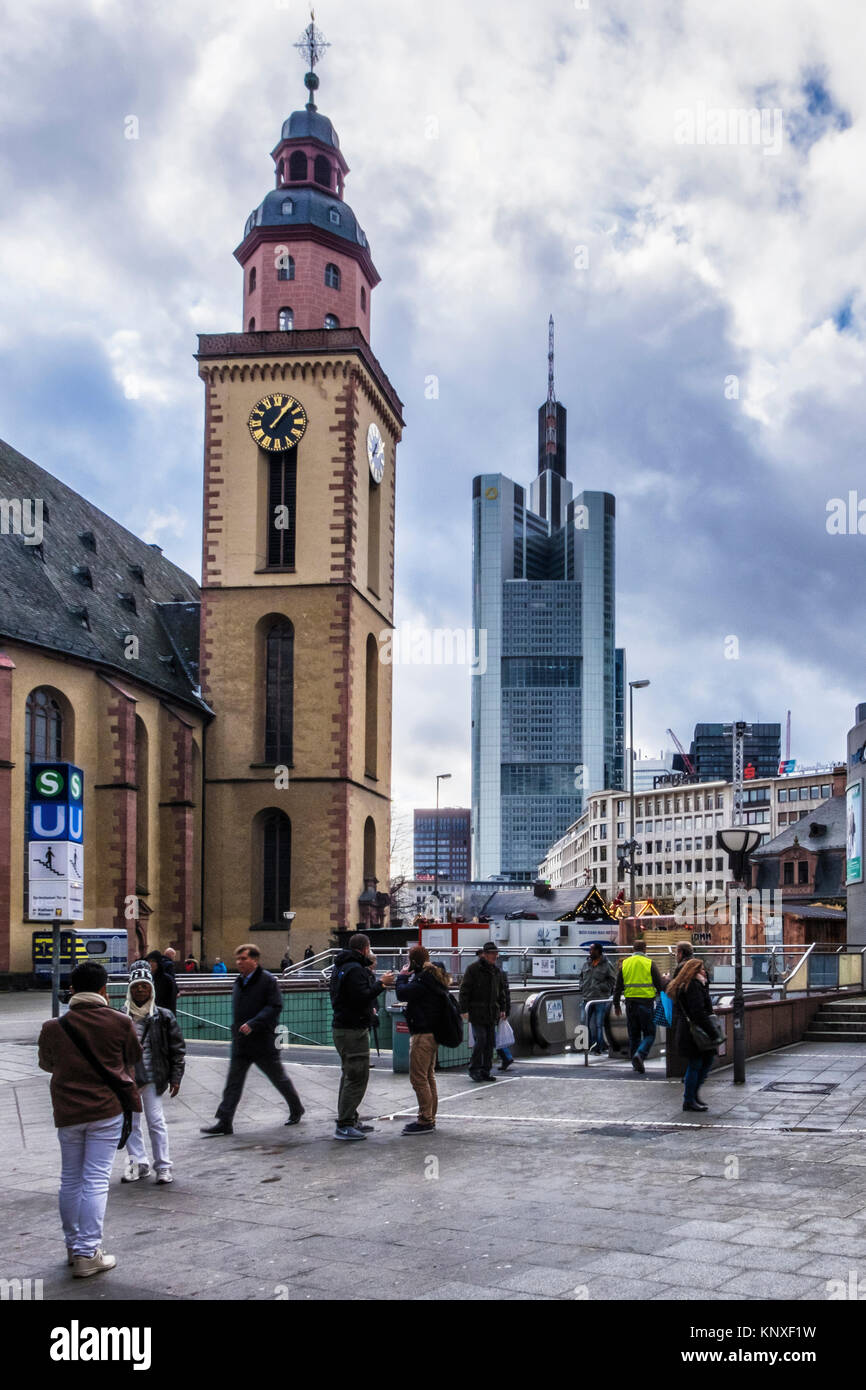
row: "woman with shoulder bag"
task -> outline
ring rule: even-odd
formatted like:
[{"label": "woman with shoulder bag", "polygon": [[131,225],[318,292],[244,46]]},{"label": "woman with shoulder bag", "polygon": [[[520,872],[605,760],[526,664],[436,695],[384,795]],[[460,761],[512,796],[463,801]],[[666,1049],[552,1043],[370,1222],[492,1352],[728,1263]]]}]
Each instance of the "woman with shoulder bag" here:
[{"label": "woman with shoulder bag", "polygon": [[699,1090],[709,1072],[721,1041],[718,1021],[713,1011],[704,964],[701,960],[694,958],[686,961],[668,987],[667,993],[674,1002],[672,1025],[675,1047],[688,1060],[684,1080],[683,1110],[705,1112],[709,1107],[699,1099]]}]

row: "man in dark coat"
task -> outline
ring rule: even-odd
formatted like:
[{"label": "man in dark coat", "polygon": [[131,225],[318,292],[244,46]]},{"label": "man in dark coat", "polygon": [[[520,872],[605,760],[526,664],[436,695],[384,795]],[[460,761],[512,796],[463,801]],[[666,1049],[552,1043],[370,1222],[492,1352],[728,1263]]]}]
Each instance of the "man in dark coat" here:
[{"label": "man in dark coat", "polygon": [[474,1045],[469,1066],[469,1077],[475,1081],[496,1081],[491,1073],[497,1024],[507,1016],[507,988],[503,973],[497,966],[498,948],[494,942],[488,940],[482,948],[480,957],[467,967],[459,992],[459,1006],[464,1019],[470,1021],[474,1037]]},{"label": "man in dark coat", "polygon": [[342,1072],[338,1100],[338,1112],[334,1138],[343,1141],[365,1140],[372,1127],[361,1123],[359,1113],[369,1080],[370,1062],[369,1031],[374,1021],[376,998],[396,980],[393,972],[385,972],[380,982],[376,979],[369,938],[360,932],[350,938],[347,949],[339,953],[335,959],[329,982],[333,1013],[333,1041],[341,1059]]},{"label": "man in dark coat", "polygon": [[153,978],[155,1001],[157,1007],[167,1009],[176,1016],[177,1007],[178,987],[176,982],[173,963],[156,949],[147,954],[146,960],[149,964]]},{"label": "man in dark coat", "polygon": [[251,943],[237,947],[235,963],[238,974],[233,987],[232,1047],[229,1072],[222,1098],[216,1113],[217,1124],[200,1130],[209,1137],[233,1134],[232,1122],[250,1066],[256,1065],[286,1100],[290,1113],[287,1125],[297,1124],[305,1112],[293,1083],[283,1069],[276,1046],[275,1033],[282,1006],[281,996],[275,977],[261,968],[259,948]]}]

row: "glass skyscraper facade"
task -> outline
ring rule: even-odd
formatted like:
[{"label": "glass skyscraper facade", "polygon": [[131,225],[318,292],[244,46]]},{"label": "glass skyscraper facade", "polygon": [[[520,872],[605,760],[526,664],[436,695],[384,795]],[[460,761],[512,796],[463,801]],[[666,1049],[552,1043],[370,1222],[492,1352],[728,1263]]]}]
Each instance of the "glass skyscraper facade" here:
[{"label": "glass skyscraper facade", "polygon": [[[726,780],[731,781],[733,777],[733,750],[731,733],[725,734],[723,723],[697,723],[695,727],[689,755],[700,781]],[[778,775],[781,749],[781,725],[777,723],[754,723],[744,739],[744,766],[755,768],[749,777],[766,778]]]},{"label": "glass skyscraper facade", "polygon": [[610,493],[586,491],[575,496],[565,473],[565,408],[552,399],[552,381],[548,403],[539,410],[539,473],[528,491],[500,473],[484,473],[473,480],[473,620],[476,633],[487,630],[487,670],[472,677],[472,783],[473,879],[501,876],[509,880],[532,881],[549,848],[579,816],[590,791],[623,786],[625,673],[623,653],[615,648],[615,499]]}]

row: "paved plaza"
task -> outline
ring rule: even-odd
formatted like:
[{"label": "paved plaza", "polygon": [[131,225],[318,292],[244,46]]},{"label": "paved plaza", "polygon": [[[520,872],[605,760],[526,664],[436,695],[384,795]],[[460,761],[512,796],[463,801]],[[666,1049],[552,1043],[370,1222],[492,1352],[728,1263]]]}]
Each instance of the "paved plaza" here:
[{"label": "paved plaza", "polygon": [[576,1058],[520,1062],[496,1085],[474,1085],[463,1072],[440,1074],[440,1116],[435,1134],[403,1139],[399,1130],[416,1109],[407,1077],[391,1074],[389,1054],[378,1058],[363,1111],[377,1126],[365,1143],[337,1144],[332,1138],[338,1072],[328,1051],[283,1054],[307,1110],[301,1126],[285,1129],[282,1101],[263,1078],[252,1072],[230,1139],[200,1138],[199,1125],[211,1121],[226,1071],[226,1048],[194,1043],[178,1100],[166,1102],[176,1182],[165,1189],[148,1180],[121,1186],[118,1158],[106,1220],[106,1248],[118,1258],[117,1270],[93,1280],[73,1282],[66,1268],[56,1202],[59,1160],[46,1077],[35,1065],[35,1038],[50,1005],[46,995],[0,995],[0,1276],[43,1279],[44,1299],[89,1302],[141,1299],[300,1300],[370,1298],[436,1300],[828,1299],[836,1287],[866,1284],[866,1046],[805,1043],[748,1062],[746,1087],[733,1087],[727,1068],[705,1084],[706,1116],[683,1113],[680,1084],[655,1073],[643,1078],[621,1063],[586,1067]]}]

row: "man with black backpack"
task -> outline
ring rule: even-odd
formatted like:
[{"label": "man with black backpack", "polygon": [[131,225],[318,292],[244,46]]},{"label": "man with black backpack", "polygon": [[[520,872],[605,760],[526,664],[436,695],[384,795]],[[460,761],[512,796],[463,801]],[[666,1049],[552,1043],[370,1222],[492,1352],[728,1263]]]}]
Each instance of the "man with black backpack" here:
[{"label": "man with black backpack", "polygon": [[65,1236],[67,1264],[73,1267],[73,1277],[84,1278],[115,1268],[116,1258],[103,1252],[103,1227],[111,1172],[118,1145],[128,1137],[132,1113],[141,1111],[142,1104],[134,1078],[136,1064],[142,1060],[142,1050],[129,1017],[109,1007],[106,990],[107,972],[98,962],[82,962],[70,974],[71,999],[67,1016],[45,1022],[39,1035],[38,1058],[40,1069],[51,1073],[51,1098],[61,1151],[60,1214]]},{"label": "man with black backpack", "polygon": [[375,976],[369,938],[358,932],[350,938],[348,948],[336,956],[329,982],[333,1013],[333,1037],[342,1065],[335,1139],[346,1141],[364,1140],[373,1127],[361,1123],[358,1111],[367,1089],[370,1067],[370,1045],[369,1032],[374,1022],[375,1002],[384,989],[393,985],[395,978],[393,972],[385,972],[378,982]]},{"label": "man with black backpack", "polygon": [[418,943],[409,950],[409,963],[396,979],[397,998],[406,1002],[405,1015],[410,1034],[410,1083],[418,1099],[419,1106],[417,1119],[404,1126],[402,1135],[412,1135],[432,1131],[435,1127],[438,1099],[435,1075],[439,1041],[448,1043],[448,1033],[456,1014],[460,1036],[454,1046],[462,1040],[462,1024],[449,994],[450,978],[441,967],[431,961],[428,950]]}]

